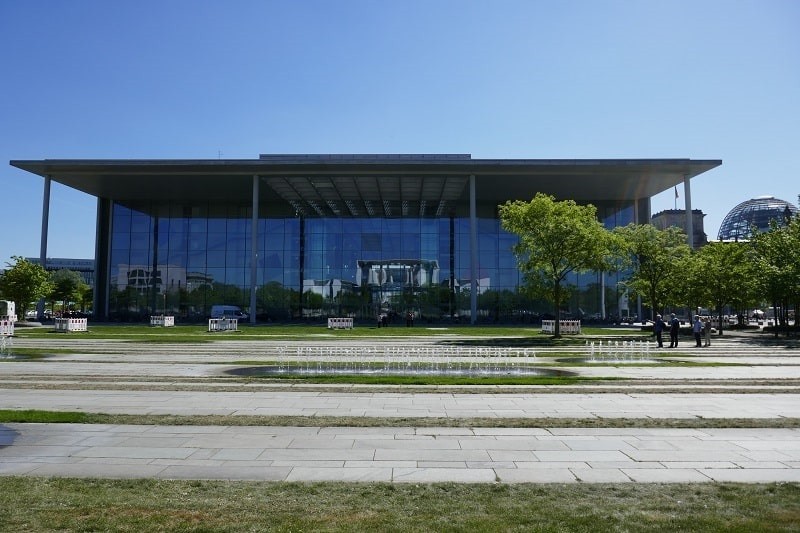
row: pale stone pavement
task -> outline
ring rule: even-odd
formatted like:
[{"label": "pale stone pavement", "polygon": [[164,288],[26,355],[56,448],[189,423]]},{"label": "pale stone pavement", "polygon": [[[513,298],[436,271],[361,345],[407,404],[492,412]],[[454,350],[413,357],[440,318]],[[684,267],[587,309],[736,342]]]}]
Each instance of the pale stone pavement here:
[{"label": "pale stone pavement", "polygon": [[[0,426],[0,475],[132,478],[227,479],[299,481],[324,480],[407,482],[453,481],[458,482],[800,482],[800,428],[778,429],[592,429],[588,428],[374,427],[156,426],[69,424],[4,424]],[[274,357],[275,345],[247,341],[175,348],[156,344],[118,350],[113,343],[82,342],[87,353],[33,361],[0,360],[0,409],[36,409],[130,414],[194,414],[298,416],[492,418],[724,418],[800,418],[800,388],[780,380],[799,377],[798,349],[755,344],[737,338],[718,340],[695,356],[709,361],[737,362],[737,367],[580,366],[567,369],[582,375],[647,379],[646,392],[599,392],[589,389],[560,394],[554,386],[504,393],[490,387],[484,392],[459,392],[459,388],[380,392],[364,387],[270,387],[259,387],[230,378],[226,371],[237,366],[235,361]],[[686,392],[659,392],[658,381],[687,380],[713,380],[714,386],[686,385]],[[660,351],[658,357],[694,356],[689,347],[679,353]],[[17,346],[37,344],[15,339]],[[547,365],[545,356],[536,364]],[[178,390],[191,384],[194,390]]]}]

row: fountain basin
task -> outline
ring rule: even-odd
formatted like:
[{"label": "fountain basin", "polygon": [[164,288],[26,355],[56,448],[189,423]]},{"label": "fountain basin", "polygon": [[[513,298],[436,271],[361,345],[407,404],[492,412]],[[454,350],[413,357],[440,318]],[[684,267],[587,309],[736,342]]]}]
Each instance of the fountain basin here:
[{"label": "fountain basin", "polygon": [[308,376],[354,375],[361,376],[446,376],[469,377],[537,377],[576,376],[575,372],[537,367],[471,367],[467,365],[460,366],[432,365],[423,368],[415,367],[393,367],[389,368],[377,367],[370,367],[317,365],[313,362],[306,365],[268,365],[245,367],[228,370],[226,374],[245,377],[284,377],[297,375]]}]

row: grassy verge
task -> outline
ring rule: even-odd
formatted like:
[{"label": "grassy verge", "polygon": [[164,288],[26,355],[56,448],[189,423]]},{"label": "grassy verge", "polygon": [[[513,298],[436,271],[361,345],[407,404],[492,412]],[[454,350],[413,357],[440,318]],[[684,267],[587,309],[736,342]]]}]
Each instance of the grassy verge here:
[{"label": "grassy verge", "polygon": [[550,376],[488,376],[484,377],[444,375],[376,375],[348,374],[318,375],[294,374],[288,373],[279,376],[273,375],[254,376],[249,374],[247,379],[273,381],[284,383],[337,384],[366,385],[379,385],[396,386],[400,385],[429,386],[485,386],[489,385],[508,386],[533,385],[556,385],[563,386],[616,381],[616,378],[586,378],[568,375]]},{"label": "grassy verge", "polygon": [[168,328],[156,328],[138,324],[126,325],[90,324],[88,332],[56,333],[50,327],[34,328],[16,328],[15,337],[39,337],[58,336],[65,339],[78,338],[128,339],[143,342],[204,342],[218,340],[294,340],[375,338],[436,337],[448,338],[457,337],[480,337],[491,342],[493,337],[500,343],[513,342],[532,345],[560,345],[583,344],[588,336],[608,336],[618,339],[624,338],[641,339],[647,338],[648,334],[635,329],[621,329],[592,327],[583,329],[583,334],[555,339],[548,335],[543,335],[538,327],[475,326],[463,325],[440,327],[397,327],[379,328],[372,326],[358,326],[351,330],[329,330],[323,325],[240,325],[239,331],[208,333],[206,325],[180,325]]},{"label": "grassy verge", "polygon": [[722,484],[530,485],[415,484],[289,483],[205,481],[46,479],[48,478],[0,478],[0,530],[9,531],[462,531],[796,531],[800,520],[800,484]]},{"label": "grassy verge", "polygon": [[62,423],[144,425],[244,426],[352,427],[441,427],[568,428],[690,428],[694,429],[711,428],[800,428],[800,418],[743,418],[739,419],[721,418],[695,418],[687,419],[665,418],[495,418],[482,417],[464,418],[421,417],[341,417],[319,416],[177,415],[148,415],[45,411],[41,410],[0,410],[0,423]]}]

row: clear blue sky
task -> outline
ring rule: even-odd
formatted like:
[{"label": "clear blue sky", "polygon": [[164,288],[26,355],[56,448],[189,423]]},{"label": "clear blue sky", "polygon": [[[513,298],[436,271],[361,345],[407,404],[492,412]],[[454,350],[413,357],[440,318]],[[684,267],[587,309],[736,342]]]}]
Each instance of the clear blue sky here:
[{"label": "clear blue sky", "polygon": [[[11,159],[81,158],[255,158],[261,153],[470,153],[477,158],[670,158],[723,159],[723,166],[692,180],[693,207],[706,212],[705,231],[714,238],[725,213],[745,199],[770,194],[797,204],[800,185],[800,2],[793,0],[558,1],[554,0],[253,1],[151,0],[120,1],[0,0],[0,186],[4,228],[0,233],[0,263],[14,255],[38,256],[43,180],[7,165]],[[55,184],[52,193],[49,257],[92,258],[94,251],[95,200],[88,196]],[[668,191],[655,198],[652,212],[674,208],[674,192]],[[683,190],[676,206],[683,209]]]}]

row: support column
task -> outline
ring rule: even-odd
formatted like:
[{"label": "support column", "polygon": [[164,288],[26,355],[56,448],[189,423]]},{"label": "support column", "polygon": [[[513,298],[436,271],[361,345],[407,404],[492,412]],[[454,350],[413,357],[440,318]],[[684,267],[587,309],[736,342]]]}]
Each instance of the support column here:
[{"label": "support column", "polygon": [[690,178],[685,174],[684,179],[685,211],[686,209],[686,226],[687,238],[690,248],[694,249],[694,238],[693,221],[691,201],[691,197]]},{"label": "support column", "polygon": [[251,246],[250,269],[250,324],[255,324],[256,320],[257,300],[256,296],[257,286],[258,249],[258,222],[259,216],[258,212],[259,200],[259,176],[254,175],[252,179],[252,202],[251,225]]},{"label": "support column", "polygon": [[[51,182],[51,177],[47,174],[45,177],[43,195],[42,220],[40,243],[40,265],[46,269],[47,244],[49,227],[49,213]],[[45,299],[41,298],[37,304],[37,319],[42,320],[44,316]]]},{"label": "support column", "polygon": [[[639,200],[638,198],[634,200],[633,206],[634,208],[634,223],[638,225],[642,223],[639,210]],[[639,320],[642,321],[643,317],[642,308],[642,300],[641,295],[637,295],[636,309]],[[649,223],[649,219],[643,223]]]},{"label": "support column", "polygon": [[449,314],[451,321],[454,319],[455,309],[455,272],[455,215],[451,212],[449,216],[449,269],[450,273],[449,286],[450,288],[448,297],[449,299]]},{"label": "support column", "polygon": [[[151,315],[158,315],[158,310],[159,288],[156,283],[157,279],[156,274],[159,269],[158,245],[159,243],[159,216],[155,215],[152,219],[152,233],[153,237],[152,242],[152,265],[150,277],[149,302]],[[163,315],[167,315],[166,308],[166,293],[164,293],[164,304]],[[162,282],[163,285],[163,277]]]},{"label": "support column", "polygon": [[97,206],[95,252],[95,272],[93,301],[94,319],[99,320],[106,320],[109,315],[109,310],[110,279],[109,275],[111,262],[110,256],[113,207],[113,202],[109,199],[97,197]]},{"label": "support column", "polygon": [[476,187],[475,176],[471,175],[469,180],[470,208],[470,259],[471,281],[470,310],[471,309],[470,323],[475,325],[477,317],[477,298],[478,284],[477,280],[478,272],[477,228],[476,199]]}]

